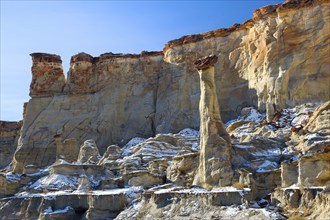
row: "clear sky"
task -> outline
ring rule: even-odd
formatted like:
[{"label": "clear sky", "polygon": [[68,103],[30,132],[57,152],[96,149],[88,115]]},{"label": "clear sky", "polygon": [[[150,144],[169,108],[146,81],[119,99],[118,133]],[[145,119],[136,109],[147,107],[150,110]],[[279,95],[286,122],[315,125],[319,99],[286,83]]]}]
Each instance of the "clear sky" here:
[{"label": "clear sky", "polygon": [[242,23],[251,18],[254,9],[271,4],[277,4],[284,1],[275,0],[207,1],[48,1],[1,1],[1,103],[0,120],[22,120],[23,103],[29,100],[29,87],[31,79],[31,60],[30,53],[37,52],[55,53],[61,56],[65,73],[68,72],[70,57],[82,51],[97,56],[105,52],[124,53],[139,53],[144,50],[153,51],[158,51],[162,50],[167,41],[178,38],[184,35],[200,33],[224,27],[228,27],[235,23]]}]

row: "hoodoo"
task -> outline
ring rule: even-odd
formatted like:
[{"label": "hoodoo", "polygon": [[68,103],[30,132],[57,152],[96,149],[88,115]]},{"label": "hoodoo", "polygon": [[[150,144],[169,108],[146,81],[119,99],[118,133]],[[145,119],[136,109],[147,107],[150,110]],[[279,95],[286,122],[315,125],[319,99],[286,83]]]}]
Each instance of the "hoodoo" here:
[{"label": "hoodoo", "polygon": [[218,59],[214,54],[197,60],[194,64],[200,75],[200,87],[201,91],[199,107],[200,115],[200,162],[197,174],[195,178],[194,184],[203,186],[209,188],[217,186],[225,186],[230,185],[233,174],[230,160],[231,154],[231,146],[229,134],[227,132],[221,119],[214,77],[215,70],[214,65]]}]

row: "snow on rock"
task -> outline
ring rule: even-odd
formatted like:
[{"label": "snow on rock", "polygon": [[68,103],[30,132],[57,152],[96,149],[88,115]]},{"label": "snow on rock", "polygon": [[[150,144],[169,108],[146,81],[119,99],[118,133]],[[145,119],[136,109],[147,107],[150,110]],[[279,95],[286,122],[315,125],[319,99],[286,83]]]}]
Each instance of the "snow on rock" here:
[{"label": "snow on rock", "polygon": [[78,185],[78,178],[75,176],[67,176],[59,174],[51,174],[53,175],[43,177],[37,181],[29,187],[30,189],[41,190],[45,189],[52,190],[57,190],[76,189]]},{"label": "snow on rock", "polygon": [[53,212],[52,208],[53,207],[49,206],[44,210],[44,213],[49,213]]},{"label": "snow on rock", "polygon": [[174,187],[156,190],[155,191],[154,193],[157,194],[164,194],[173,192],[178,193],[191,193],[195,194],[202,193],[210,193],[229,192],[237,192],[250,191],[250,189],[249,188],[239,189],[236,188],[231,186],[226,187],[222,187],[214,188],[210,191],[207,190],[207,189],[200,187],[193,187],[188,189],[186,188],[175,186]]},{"label": "snow on rock", "polygon": [[318,135],[320,134],[315,133],[314,134],[310,134],[304,137],[304,140],[311,141],[312,140],[316,140],[314,139],[318,140],[322,139],[325,137]]},{"label": "snow on rock", "polygon": [[255,109],[251,109],[249,114],[243,118],[244,120],[249,121],[254,121],[259,122],[265,118],[265,115],[264,115],[260,113]]},{"label": "snow on rock", "polygon": [[147,139],[139,138],[134,138],[126,144],[123,148],[122,159],[116,160],[120,164],[125,164],[131,161],[137,161],[136,158],[140,161],[134,165],[139,166],[146,166],[148,162],[158,159],[162,159],[171,160],[175,155],[190,153],[198,151],[199,135],[199,131],[190,128],[186,128],[175,134],[159,134],[152,138]]},{"label": "snow on rock", "polygon": [[200,135],[200,132],[196,130],[190,128],[186,128],[182,130],[177,134],[179,134],[185,137],[198,137],[199,139]]},{"label": "snow on rock", "polygon": [[225,210],[224,215],[225,213],[225,216],[233,217],[237,215],[240,211],[239,207],[227,207]]},{"label": "snow on rock", "polygon": [[21,177],[21,176],[20,174],[16,174],[12,172],[7,172],[5,176],[6,176],[6,180],[10,182],[16,182],[20,181]]},{"label": "snow on rock", "polygon": [[250,121],[254,122],[259,123],[265,119],[265,114],[262,114],[255,109],[256,108],[251,107],[247,107],[242,109],[241,114],[237,119],[234,119],[229,121],[224,125],[227,127],[232,124],[239,121]]},{"label": "snow on rock", "polygon": [[91,191],[89,192],[93,195],[116,195],[120,194],[133,195],[134,193],[141,192],[143,191],[143,187],[139,186],[137,187],[124,188],[120,188],[105,190],[97,190]]},{"label": "snow on rock", "polygon": [[147,139],[139,137],[135,137],[133,138],[125,145],[124,145],[122,149],[125,150],[130,149],[128,148],[133,147],[145,141]]},{"label": "snow on rock", "polygon": [[264,215],[270,219],[278,220],[285,219],[286,219],[286,218],[277,212],[271,211],[264,208],[262,209],[255,209],[258,210],[262,211]]},{"label": "snow on rock", "polygon": [[233,144],[234,147],[242,149],[249,149],[256,148],[254,146],[250,145],[235,144],[234,146]]},{"label": "snow on rock", "polygon": [[272,162],[268,160],[266,160],[261,164],[259,165],[256,172],[266,172],[277,169],[279,168],[279,164],[275,162]]},{"label": "snow on rock", "polygon": [[51,207],[50,206],[48,207],[44,210],[45,215],[46,214],[54,214],[67,213],[69,211],[73,211],[74,209],[70,206],[66,206],[64,209],[60,209],[53,211]]},{"label": "snow on rock", "polygon": [[280,156],[281,154],[281,149],[279,148],[270,148],[272,149],[261,150],[251,153],[255,156],[260,157],[269,157]]}]

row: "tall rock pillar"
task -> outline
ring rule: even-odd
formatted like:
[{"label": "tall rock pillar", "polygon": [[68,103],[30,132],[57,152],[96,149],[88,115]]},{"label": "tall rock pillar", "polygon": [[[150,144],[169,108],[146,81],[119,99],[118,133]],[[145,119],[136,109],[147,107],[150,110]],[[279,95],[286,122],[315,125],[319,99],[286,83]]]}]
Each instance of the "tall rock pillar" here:
[{"label": "tall rock pillar", "polygon": [[63,72],[62,61],[60,56],[54,54],[38,53],[34,53],[30,54],[33,62],[32,71],[32,81],[30,85],[30,97],[45,97],[52,96],[55,94],[61,94],[65,85],[66,80]]},{"label": "tall rock pillar", "polygon": [[230,185],[233,174],[231,163],[231,143],[229,135],[225,129],[224,125],[221,119],[217,95],[216,92],[216,87],[214,79],[214,71],[215,73],[214,65],[217,61],[217,57],[213,55],[198,59],[194,64],[200,75],[200,83],[201,93],[199,106],[200,116],[200,162],[198,170],[194,180],[194,185],[199,185],[208,188],[225,186]]}]

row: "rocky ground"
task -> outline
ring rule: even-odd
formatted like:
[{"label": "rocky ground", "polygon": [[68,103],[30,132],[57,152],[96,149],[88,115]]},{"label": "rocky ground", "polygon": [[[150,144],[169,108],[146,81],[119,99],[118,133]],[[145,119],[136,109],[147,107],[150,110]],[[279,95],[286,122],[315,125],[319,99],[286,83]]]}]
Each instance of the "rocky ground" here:
[{"label": "rocky ground", "polygon": [[176,134],[160,134],[147,139],[135,137],[122,148],[116,145],[110,145],[102,156],[93,140],[87,140],[77,149],[68,151],[59,139],[57,145],[56,162],[47,167],[25,166],[23,174],[8,172],[8,168],[2,170],[0,176],[0,219],[9,219],[288,219],[326,219],[330,214],[330,105],[329,101],[324,103],[309,103],[291,108],[276,111],[270,123],[265,121],[266,115],[260,113],[252,107],[243,108],[239,117],[226,123],[226,128],[231,137],[233,152],[232,161],[234,173],[232,186],[215,188],[210,191],[193,185],[193,179],[197,171],[199,158],[199,131],[187,128]]}]

